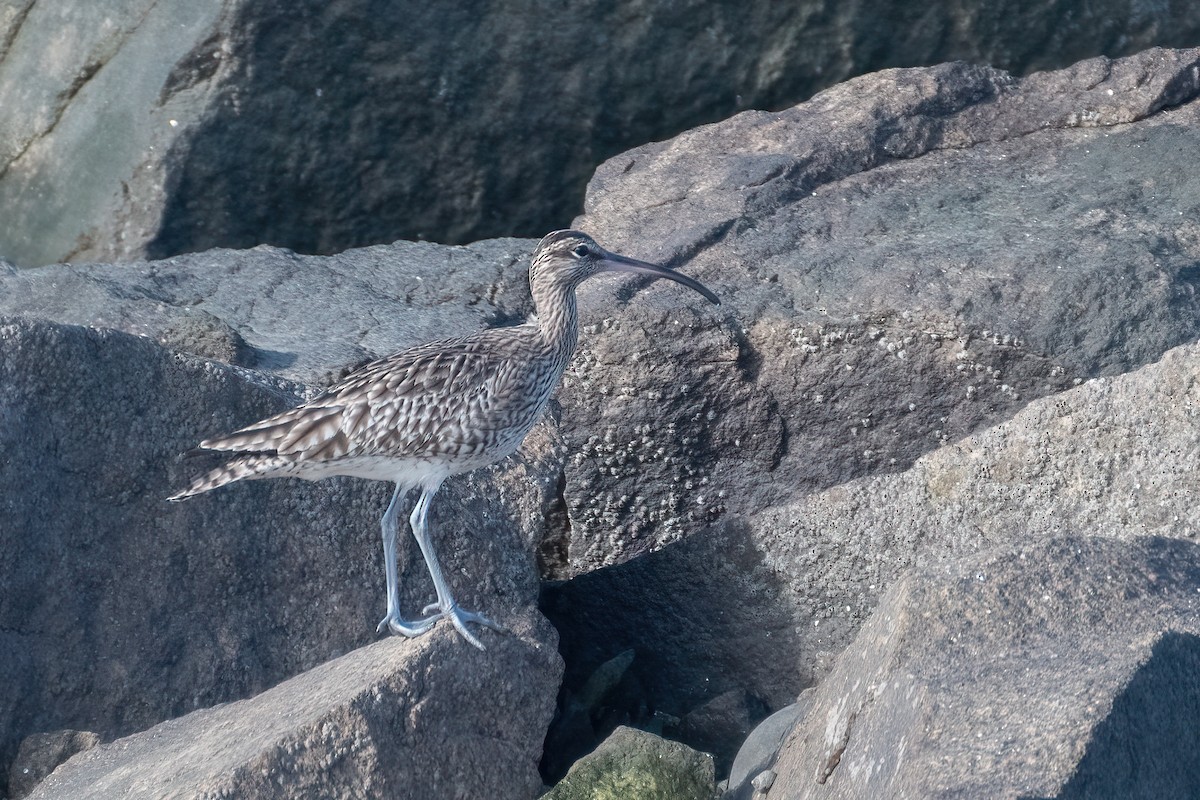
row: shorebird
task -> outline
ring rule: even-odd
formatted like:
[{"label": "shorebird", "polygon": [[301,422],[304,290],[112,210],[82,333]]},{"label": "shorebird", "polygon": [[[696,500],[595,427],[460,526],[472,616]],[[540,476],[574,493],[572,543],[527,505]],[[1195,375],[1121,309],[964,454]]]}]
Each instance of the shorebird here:
[{"label": "shorebird", "polygon": [[[235,454],[232,460],[201,477],[168,500],[179,501],[239,480],[287,477],[315,480],[338,475],[394,482],[395,490],[382,519],[387,611],[376,631],[419,637],[444,617],[473,645],[483,650],[483,644],[467,626],[471,623],[503,632],[501,627],[480,613],[460,609],[446,583],[429,537],[428,512],[433,496],[448,477],[496,463],[512,454],[541,416],[577,348],[578,335],[576,288],[586,279],[602,272],[633,272],[668,278],[696,291],[717,305],[718,297],[694,279],[667,268],[608,252],[583,232],[564,230],[545,235],[533,253],[528,278],[537,316],[522,325],[484,330],[464,337],[422,344],[363,366],[309,402],[226,435],[200,442],[199,448]],[[423,608],[424,618],[407,620],[400,616],[396,556],[397,514],[402,499],[414,488],[421,492],[408,520],[434,584],[437,600]]]}]

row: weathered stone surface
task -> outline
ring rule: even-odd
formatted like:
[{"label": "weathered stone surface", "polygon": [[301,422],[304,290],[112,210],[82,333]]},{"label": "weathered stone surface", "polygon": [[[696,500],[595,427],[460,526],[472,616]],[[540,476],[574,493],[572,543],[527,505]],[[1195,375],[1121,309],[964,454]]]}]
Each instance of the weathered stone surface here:
[{"label": "weathered stone surface", "polygon": [[1119,373],[1156,360],[1166,349],[1200,337],[1200,177],[1189,156],[1200,147],[1200,51],[1152,51],[1117,61],[1099,59],[1019,80],[992,69],[961,64],[877,73],[841,85],[779,113],[752,112],[617,156],[597,170],[579,226],[610,247],[683,265],[727,301],[716,313],[686,306],[669,286],[655,286],[615,313],[594,283],[580,293],[587,336],[562,392],[566,438],[581,444],[567,471],[571,570],[615,563],[691,534],[724,514],[733,524],[750,512],[863,475],[904,469],[923,453],[1012,415],[1029,401],[1095,375]]},{"label": "weathered stone surface", "polygon": [[159,261],[124,264],[56,265],[24,270],[0,266],[0,313],[110,328],[153,338],[173,348],[305,382],[327,382],[350,365],[432,339],[464,335],[485,326],[523,320],[532,310],[527,278],[528,256],[534,244],[523,240],[496,240],[460,247],[405,243],[352,250],[330,257],[309,257],[265,246],[245,251],[217,250]]},{"label": "weathered stone surface", "polygon": [[19,800],[27,795],[48,775],[61,764],[77,753],[90,749],[100,743],[100,737],[93,732],[85,731],[64,730],[52,732],[31,734],[22,741],[8,774],[8,797],[12,800]]},{"label": "weathered stone surface", "polygon": [[1200,750],[1193,732],[1200,705],[1200,547],[1191,542],[1151,537],[1132,542],[1074,536],[1017,545],[919,570],[895,584],[826,679],[815,689],[813,709],[788,740],[776,764],[771,800],[800,798],[1063,797],[1190,797],[1200,792]]},{"label": "weathered stone surface", "polygon": [[[1018,81],[991,69],[958,65],[883,73],[853,81],[786,112],[746,114],[613,160],[596,176],[588,214],[579,220],[606,244],[644,258],[687,256],[686,268],[719,288],[727,301],[722,311],[693,306],[677,287],[656,286],[613,308],[612,282],[597,280],[583,288],[584,343],[564,388],[564,425],[573,453],[564,482],[571,524],[557,576],[623,560],[685,536],[726,515],[736,516],[865,474],[902,469],[923,453],[1012,414],[1032,398],[1063,389],[1079,379],[1134,368],[1200,332],[1195,265],[1200,247],[1187,221],[1200,213],[1200,178],[1179,159],[1194,147],[1196,102],[1163,111],[1195,94],[1196,51],[1156,51],[1120,61],[1096,61]],[[0,301],[7,310],[119,327],[305,380],[324,380],[356,361],[426,339],[519,319],[530,310],[522,263],[533,242],[510,240],[451,250],[419,245],[362,249],[325,261],[272,250],[218,253],[124,267],[51,267],[0,276]]]},{"label": "weathered stone surface", "polygon": [[[1122,373],[1200,336],[1197,273],[1200,182],[1185,161],[1200,109],[1195,101],[1161,111],[1195,94],[1198,53],[1190,51],[1080,64],[1070,70],[1016,81],[990,70],[959,65],[865,76],[780,114],[747,114],[614,159],[596,175],[587,214],[576,222],[616,249],[661,240],[660,259],[683,258],[685,269],[723,293],[730,315],[718,330],[695,310],[671,308],[670,286],[648,288],[617,315],[601,308],[597,288],[585,285],[580,300],[591,331],[562,393],[566,439],[582,445],[568,460],[565,494],[571,522],[568,572],[616,562],[686,537],[643,558],[575,579],[546,593],[544,607],[564,634],[568,691],[614,653],[637,651],[629,685],[643,694],[612,699],[614,707],[651,707],[679,716],[717,693],[743,688],[778,709],[822,675],[905,565],[1014,539],[1046,517],[1128,533],[1168,532],[1196,494],[1195,352],[1184,349],[1139,374],[1022,407],[1088,377]],[[972,444],[931,454],[905,475],[887,478],[933,449],[1019,414]]]},{"label": "weathered stone surface", "polygon": [[[1199,533],[1194,499],[1200,495],[1200,344],[1173,349],[1159,362],[1118,378],[1096,378],[1071,391],[1035,401],[1006,422],[924,456],[904,473],[858,479],[799,500],[724,522],[645,557],[578,577],[545,593],[543,608],[562,633],[568,690],[612,654],[631,649],[640,654],[630,668],[644,704],[678,716],[718,693],[743,688],[778,709],[822,677],[905,567],[934,565],[942,560],[1058,532],[1085,530],[1125,539],[1147,536],[1195,537]],[[630,698],[616,697],[613,705],[631,705]]]},{"label": "weathered stone surface", "polygon": [[548,800],[710,800],[716,796],[713,762],[711,756],[640,730],[622,726],[618,728],[591,754],[578,761],[565,778],[544,797]]},{"label": "weathered stone surface", "polygon": [[26,265],[65,260],[119,260],[225,246],[248,247],[267,242],[307,252],[330,252],[407,237],[459,242],[495,235],[536,235],[562,224],[578,205],[594,165],[624,149],[750,108],[780,108],[832,83],[875,69],[967,58],[1024,72],[1095,55],[1131,53],[1154,44],[1181,46],[1195,42],[1200,25],[1179,3],[1103,0],[1082,11],[1070,0],[1039,0],[1001,9],[981,0],[920,6],[898,1],[831,7],[824,2],[678,4],[662,0],[548,6],[528,1],[493,8],[381,7],[366,0],[192,3],[187,0],[113,0],[84,4],[9,0],[0,14],[0,208],[0,254]]},{"label": "weathered stone surface", "polygon": [[456,632],[443,627],[416,641],[393,639],[369,645],[306,672],[249,699],[194,712],[92,750],[69,761],[38,787],[31,797],[87,799],[184,797],[293,798],[387,798],[480,797],[530,800],[542,786],[536,767],[561,665],[549,625],[533,611],[521,616],[514,635],[489,639],[489,650],[466,652]]},{"label": "weathered stone surface", "polygon": [[[205,437],[260,418],[294,403],[298,386],[164,350],[152,341],[108,330],[11,320],[0,324],[0,570],[0,720],[0,763],[9,764],[20,739],[30,732],[71,728],[94,730],[110,739],[198,708],[247,696],[373,640],[384,606],[379,520],[392,490],[385,484],[342,479],[305,483],[281,480],[243,483],[178,505],[163,499],[209,463],[180,455]],[[536,602],[538,578],[534,554],[556,496],[561,458],[550,446],[529,452],[523,461],[449,481],[431,508],[435,543],[458,601],[507,625]],[[403,535],[399,540],[402,605],[412,615],[432,598],[432,588],[417,548]],[[484,630],[484,643],[492,647],[503,637]]]}]

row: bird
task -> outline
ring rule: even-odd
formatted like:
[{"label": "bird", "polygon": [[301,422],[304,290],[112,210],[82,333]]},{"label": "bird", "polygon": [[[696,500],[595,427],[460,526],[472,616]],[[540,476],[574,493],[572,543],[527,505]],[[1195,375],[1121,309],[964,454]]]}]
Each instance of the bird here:
[{"label": "bird", "polygon": [[[631,272],[677,281],[719,306],[719,297],[693,278],[662,266],[605,251],[589,234],[574,230],[558,230],[543,236],[532,254],[528,276],[535,314],[523,324],[482,330],[466,336],[425,343],[363,365],[308,402],[225,435],[200,441],[199,448],[228,454],[231,458],[167,500],[178,502],[238,481],[286,477],[316,480],[336,475],[392,482],[396,486],[381,521],[386,583],[386,614],[376,631],[417,638],[445,618],[474,647],[485,649],[469,624],[504,633],[504,628],[479,612],[463,610],[454,599],[430,540],[429,509],[434,496],[447,478],[497,463],[513,454],[544,412],[577,348],[579,332],[576,289],[586,279],[605,272]],[[399,505],[414,489],[420,492],[408,520],[434,585],[436,600],[423,608],[421,619],[405,619],[400,614],[396,554]]]}]

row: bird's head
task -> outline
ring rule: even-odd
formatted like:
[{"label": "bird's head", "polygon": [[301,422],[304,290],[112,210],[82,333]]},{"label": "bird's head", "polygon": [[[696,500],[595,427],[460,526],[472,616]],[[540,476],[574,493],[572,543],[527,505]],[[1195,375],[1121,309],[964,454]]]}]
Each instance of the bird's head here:
[{"label": "bird's head", "polygon": [[632,272],[667,278],[697,291],[713,303],[719,305],[720,301],[716,295],[694,279],[665,267],[615,254],[602,248],[588,234],[571,230],[559,230],[546,235],[539,243],[533,254],[530,270],[530,280],[535,296],[541,293],[540,288],[573,290],[585,279],[602,272]]}]

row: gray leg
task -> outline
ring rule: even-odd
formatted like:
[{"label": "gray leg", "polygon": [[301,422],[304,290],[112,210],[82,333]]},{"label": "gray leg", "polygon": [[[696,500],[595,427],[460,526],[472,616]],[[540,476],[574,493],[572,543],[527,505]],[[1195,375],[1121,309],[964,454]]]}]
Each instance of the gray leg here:
[{"label": "gray leg", "polygon": [[399,616],[396,553],[397,515],[398,505],[402,497],[406,494],[405,487],[398,484],[381,523],[384,547],[387,602],[387,614],[377,627],[377,631],[382,632],[386,627],[395,633],[411,637],[421,635],[430,629],[441,615],[437,615],[418,621],[406,621]]},{"label": "gray leg", "polygon": [[453,599],[448,586],[443,576],[429,537],[428,524],[428,511],[430,502],[438,487],[431,489],[424,489],[416,504],[410,517],[410,523],[432,578],[437,596],[436,608],[441,612],[433,618],[448,617],[460,634],[472,644],[482,650],[485,646],[466,628],[466,623],[476,623],[500,632],[504,629],[481,614],[462,610]]}]

